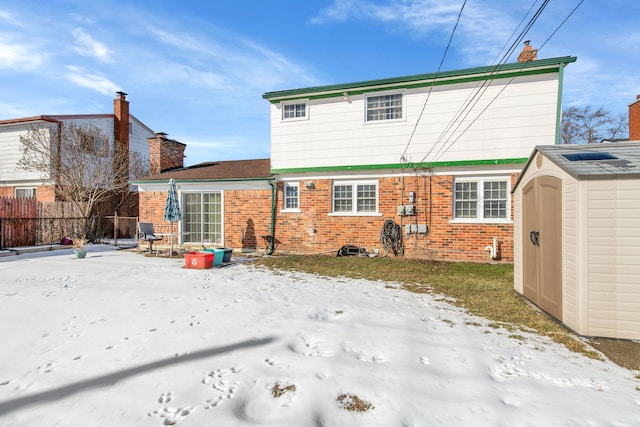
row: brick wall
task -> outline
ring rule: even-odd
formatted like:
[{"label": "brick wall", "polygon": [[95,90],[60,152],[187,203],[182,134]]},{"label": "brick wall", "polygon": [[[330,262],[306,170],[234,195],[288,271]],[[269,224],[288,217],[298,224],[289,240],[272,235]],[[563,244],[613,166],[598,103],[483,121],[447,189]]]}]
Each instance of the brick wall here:
[{"label": "brick wall", "polygon": [[225,232],[224,241],[226,247],[248,251],[259,249],[264,250],[268,241],[261,237],[270,235],[271,219],[271,190],[233,190],[224,192],[224,228]]},{"label": "brick wall", "polygon": [[[501,262],[513,262],[513,224],[452,224],[453,186],[453,176],[426,176],[379,178],[378,183],[380,216],[331,216],[332,206],[332,179],[314,180],[314,188],[308,189],[302,181],[299,188],[301,212],[282,212],[283,184],[279,182],[276,191],[276,203],[275,246],[276,252],[323,253],[336,253],[341,246],[350,244],[365,248],[370,252],[376,249],[383,255],[384,251],[380,243],[380,234],[385,220],[390,219],[401,225],[406,257],[439,260],[485,262],[490,260],[485,247],[492,244],[493,237],[497,237],[499,243]],[[237,250],[265,250],[268,242],[262,237],[270,235],[271,207],[271,190],[226,190],[224,194],[224,245]],[[163,219],[166,192],[142,192],[140,196],[140,221],[153,222],[156,232],[169,232],[172,226]],[[408,204],[408,191],[415,192],[416,216],[397,216],[397,205]],[[405,224],[426,224],[430,233],[405,235]],[[518,174],[512,174],[511,181],[512,187]],[[513,214],[513,199],[510,210]]]},{"label": "brick wall", "polygon": [[636,101],[629,105],[629,140],[640,140],[640,93],[637,97]]},{"label": "brick wall", "polygon": [[148,138],[148,141],[150,149],[150,175],[158,174],[168,169],[179,168],[183,167],[184,163],[184,153],[186,145],[177,141],[166,138],[166,134],[162,133],[156,133],[154,137]]},{"label": "brick wall", "polygon": [[[55,202],[55,196],[54,187],[50,185],[41,185],[36,187],[36,197],[38,201],[43,202]],[[0,197],[11,198],[15,197],[15,186],[5,186],[0,188]]]},{"label": "brick wall", "polygon": [[[233,249],[251,251],[258,249],[265,250],[265,241],[262,237],[270,234],[271,218],[271,190],[226,190],[224,194],[224,246]],[[140,198],[139,221],[144,222],[153,222],[155,232],[164,233],[171,231],[171,224],[163,219],[167,192],[141,192]],[[174,224],[174,232],[178,226]]]},{"label": "brick wall", "polygon": [[[283,190],[281,183],[277,190],[277,209],[276,238],[282,242],[277,249],[283,251],[310,253],[335,252],[343,245],[351,244],[384,253],[380,240],[380,233],[386,219],[393,219],[402,229],[406,257],[443,260],[484,262],[490,259],[485,247],[492,244],[494,235],[498,240],[502,262],[513,262],[513,224],[451,224],[453,199],[453,176],[409,176],[378,179],[379,209],[383,216],[329,216],[332,209],[332,180],[314,180],[314,189],[309,189],[300,183],[300,205],[302,212],[281,212]],[[397,205],[408,204],[408,191],[414,191],[416,198],[416,216],[397,216]],[[428,224],[429,234],[405,234],[405,224]],[[517,175],[513,174],[511,181],[513,186]]]}]

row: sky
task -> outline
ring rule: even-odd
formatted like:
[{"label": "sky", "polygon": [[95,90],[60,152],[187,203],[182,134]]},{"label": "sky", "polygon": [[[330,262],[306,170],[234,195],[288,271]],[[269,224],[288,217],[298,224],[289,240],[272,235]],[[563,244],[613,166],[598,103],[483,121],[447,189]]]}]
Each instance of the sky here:
[{"label": "sky", "polygon": [[[86,259],[75,259],[72,248],[24,255],[0,256],[0,423],[3,427],[189,426],[408,427],[473,426],[477,427],[640,426],[640,382],[635,373],[606,360],[593,360],[537,335],[523,331],[511,332],[465,312],[437,294],[407,292],[396,283],[339,278],[261,269],[248,262],[210,269],[186,269],[184,260],[150,257],[104,245],[89,245]],[[365,412],[350,412],[344,407],[358,397]],[[244,260],[234,253],[232,261]]]},{"label": "sky", "polygon": [[640,2],[629,0],[550,0],[527,32],[522,31],[544,0],[339,0],[275,1],[253,0],[186,1],[78,0],[3,0],[0,4],[0,120],[39,115],[112,113],[116,90],[127,92],[131,113],[156,132],[167,132],[168,137],[187,144],[185,164],[190,165],[206,161],[269,158],[269,103],[261,97],[266,92],[419,74],[491,65],[502,61],[515,62],[525,39],[538,49],[538,59],[576,55],[578,61],[566,67],[563,106],[601,106],[615,114],[626,114],[628,106],[640,91],[640,39]]}]

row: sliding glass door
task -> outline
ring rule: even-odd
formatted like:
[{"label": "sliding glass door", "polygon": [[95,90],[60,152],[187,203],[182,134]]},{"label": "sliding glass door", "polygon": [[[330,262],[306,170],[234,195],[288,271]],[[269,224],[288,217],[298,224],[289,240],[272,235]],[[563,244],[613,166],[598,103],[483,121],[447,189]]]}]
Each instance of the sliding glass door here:
[{"label": "sliding glass door", "polygon": [[183,205],[184,211],[183,232],[188,233],[184,238],[184,243],[197,243],[219,245],[223,244],[222,228],[223,224],[222,211],[222,196],[221,192],[203,192],[199,193],[183,193]]}]

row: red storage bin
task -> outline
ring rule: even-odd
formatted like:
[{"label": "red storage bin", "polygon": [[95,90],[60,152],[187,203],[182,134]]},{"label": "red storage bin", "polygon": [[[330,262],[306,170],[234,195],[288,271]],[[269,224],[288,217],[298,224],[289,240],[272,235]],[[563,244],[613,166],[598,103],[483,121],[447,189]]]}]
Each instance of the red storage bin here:
[{"label": "red storage bin", "polygon": [[195,269],[206,269],[211,268],[213,263],[214,257],[214,253],[196,252],[189,252],[184,256],[185,262],[185,267]]}]

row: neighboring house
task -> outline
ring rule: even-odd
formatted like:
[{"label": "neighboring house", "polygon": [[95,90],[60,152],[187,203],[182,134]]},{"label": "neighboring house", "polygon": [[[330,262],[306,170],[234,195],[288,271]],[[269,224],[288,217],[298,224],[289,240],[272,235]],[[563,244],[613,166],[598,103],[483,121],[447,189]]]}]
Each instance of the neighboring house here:
[{"label": "neighboring house", "polygon": [[317,253],[336,251],[344,244],[356,245],[370,252],[385,253],[380,237],[386,221],[391,220],[401,228],[405,256],[447,260],[485,261],[490,259],[513,262],[513,203],[510,191],[534,146],[559,143],[563,71],[576,57],[565,57],[537,60],[531,47],[526,45],[518,63],[335,85],[269,92],[262,95],[271,104],[271,172],[277,179],[275,235],[278,251]]},{"label": "neighboring house", "polygon": [[[225,247],[252,252],[258,249],[267,249],[272,228],[273,213],[274,181],[270,174],[270,159],[210,162],[182,168],[182,155],[175,155],[176,164],[173,168],[130,182],[138,187],[140,221],[153,223],[155,232],[159,233],[180,232],[179,243],[196,248],[207,247]],[[163,218],[169,179],[175,179],[182,213],[182,219],[177,230]]]},{"label": "neighboring house", "polygon": [[640,339],[640,213],[640,141],[581,145],[540,146],[535,148],[514,188],[515,212],[515,235],[514,289],[580,335],[632,339]]},{"label": "neighboring house", "polygon": [[[0,121],[0,197],[35,197],[40,201],[51,202],[55,201],[54,187],[55,183],[54,179],[44,179],[40,172],[25,171],[18,168],[18,163],[21,157],[20,146],[20,137],[27,134],[30,128],[47,126],[52,134],[51,138],[55,141],[55,131],[66,123],[73,123],[80,126],[89,125],[97,127],[102,130],[104,134],[112,137],[109,143],[116,141],[126,147],[131,152],[138,152],[145,159],[149,159],[150,153],[149,138],[155,138],[154,132],[146,125],[129,113],[129,103],[126,99],[126,94],[118,91],[118,95],[114,102],[114,114],[62,115],[46,115]],[[106,141],[91,141],[97,147]]]}]

